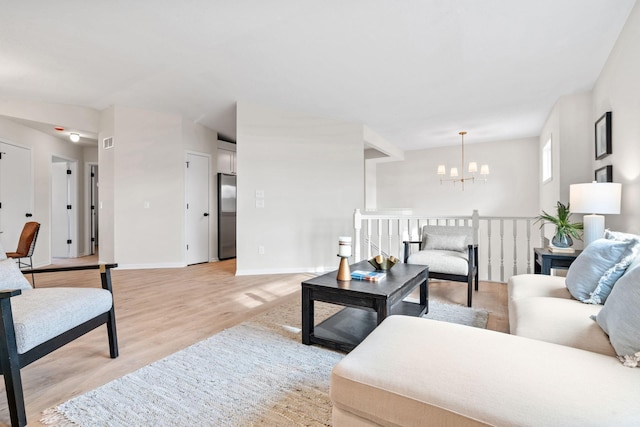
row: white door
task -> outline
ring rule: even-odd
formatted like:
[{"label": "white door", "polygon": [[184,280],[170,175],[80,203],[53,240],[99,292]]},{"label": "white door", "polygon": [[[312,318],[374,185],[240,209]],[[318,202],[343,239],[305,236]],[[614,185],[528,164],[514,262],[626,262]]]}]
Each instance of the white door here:
[{"label": "white door", "polygon": [[68,258],[73,257],[77,257],[77,228],[76,183],[76,163],[67,161],[63,159],[54,158],[52,163],[51,174],[52,189],[51,192],[51,251],[52,257]]},{"label": "white door", "polygon": [[31,166],[31,149],[0,142],[0,241],[6,251],[16,251],[20,234],[25,223],[31,221],[38,221],[32,214],[33,188]]},{"label": "white door", "polygon": [[186,212],[185,216],[186,220],[186,259],[188,265],[200,263],[208,262],[210,258],[209,253],[210,231],[210,211],[209,196],[210,192],[209,183],[209,169],[210,157],[203,155],[188,153],[186,163]]}]

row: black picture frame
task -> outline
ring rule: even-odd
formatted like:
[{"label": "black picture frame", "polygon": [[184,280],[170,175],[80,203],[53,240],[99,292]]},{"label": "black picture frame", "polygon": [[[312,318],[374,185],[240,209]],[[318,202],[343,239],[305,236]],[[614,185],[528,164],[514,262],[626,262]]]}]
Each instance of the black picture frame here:
[{"label": "black picture frame", "polygon": [[603,167],[596,170],[595,171],[594,176],[594,180],[597,182],[613,182],[613,176],[612,169],[613,169],[612,165],[608,165]]},{"label": "black picture frame", "polygon": [[603,158],[612,153],[612,128],[611,124],[612,116],[612,112],[607,112],[595,122],[594,131],[595,129],[595,159],[598,160]]}]

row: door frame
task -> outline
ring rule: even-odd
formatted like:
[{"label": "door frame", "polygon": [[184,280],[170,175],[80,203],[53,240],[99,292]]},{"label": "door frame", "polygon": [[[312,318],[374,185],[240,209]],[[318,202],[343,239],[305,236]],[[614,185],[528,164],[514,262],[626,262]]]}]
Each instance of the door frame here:
[{"label": "door frame", "polygon": [[[84,162],[84,216],[85,222],[84,226],[85,234],[85,244],[83,253],[85,256],[92,255],[95,244],[92,240],[92,232],[91,228],[92,224],[92,217],[91,219],[92,212],[91,208],[92,202],[91,198],[92,190],[91,186],[92,182],[91,177],[91,173],[93,166],[97,167],[99,172],[99,164],[96,160],[95,162]],[[94,208],[96,219],[97,221],[98,213],[97,199]],[[99,187],[98,177],[96,174],[96,186]],[[98,226],[99,228],[99,221]]]}]

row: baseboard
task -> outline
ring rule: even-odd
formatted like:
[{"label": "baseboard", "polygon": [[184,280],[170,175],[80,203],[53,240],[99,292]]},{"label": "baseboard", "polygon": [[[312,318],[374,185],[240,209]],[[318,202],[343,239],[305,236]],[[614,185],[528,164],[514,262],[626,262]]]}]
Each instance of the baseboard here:
[{"label": "baseboard", "polygon": [[[124,264],[118,263],[118,269],[126,270],[133,269],[150,269],[173,268],[183,268],[187,266],[185,263],[165,263],[143,264]],[[104,263],[103,261],[99,261],[99,263]]]},{"label": "baseboard", "polygon": [[301,273],[322,274],[332,271],[337,269],[334,267],[305,267],[300,268],[258,269],[254,269],[236,270],[236,276],[262,275],[283,274],[297,274]]}]

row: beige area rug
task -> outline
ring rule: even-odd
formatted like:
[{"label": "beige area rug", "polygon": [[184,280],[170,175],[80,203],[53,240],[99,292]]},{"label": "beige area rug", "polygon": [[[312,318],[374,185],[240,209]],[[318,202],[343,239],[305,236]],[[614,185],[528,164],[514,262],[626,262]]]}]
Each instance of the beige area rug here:
[{"label": "beige area rug", "polygon": [[[219,333],[205,340],[44,412],[41,421],[45,424],[55,426],[251,426],[331,426],[331,404],[328,394],[331,368],[345,355],[316,346],[301,345],[300,322],[300,302],[296,301],[284,305],[248,321]],[[459,306],[441,304],[431,301],[429,317],[486,327],[486,312]],[[316,321],[337,311],[335,306],[321,303],[315,303]],[[479,324],[473,312],[485,317],[483,326]]]}]

